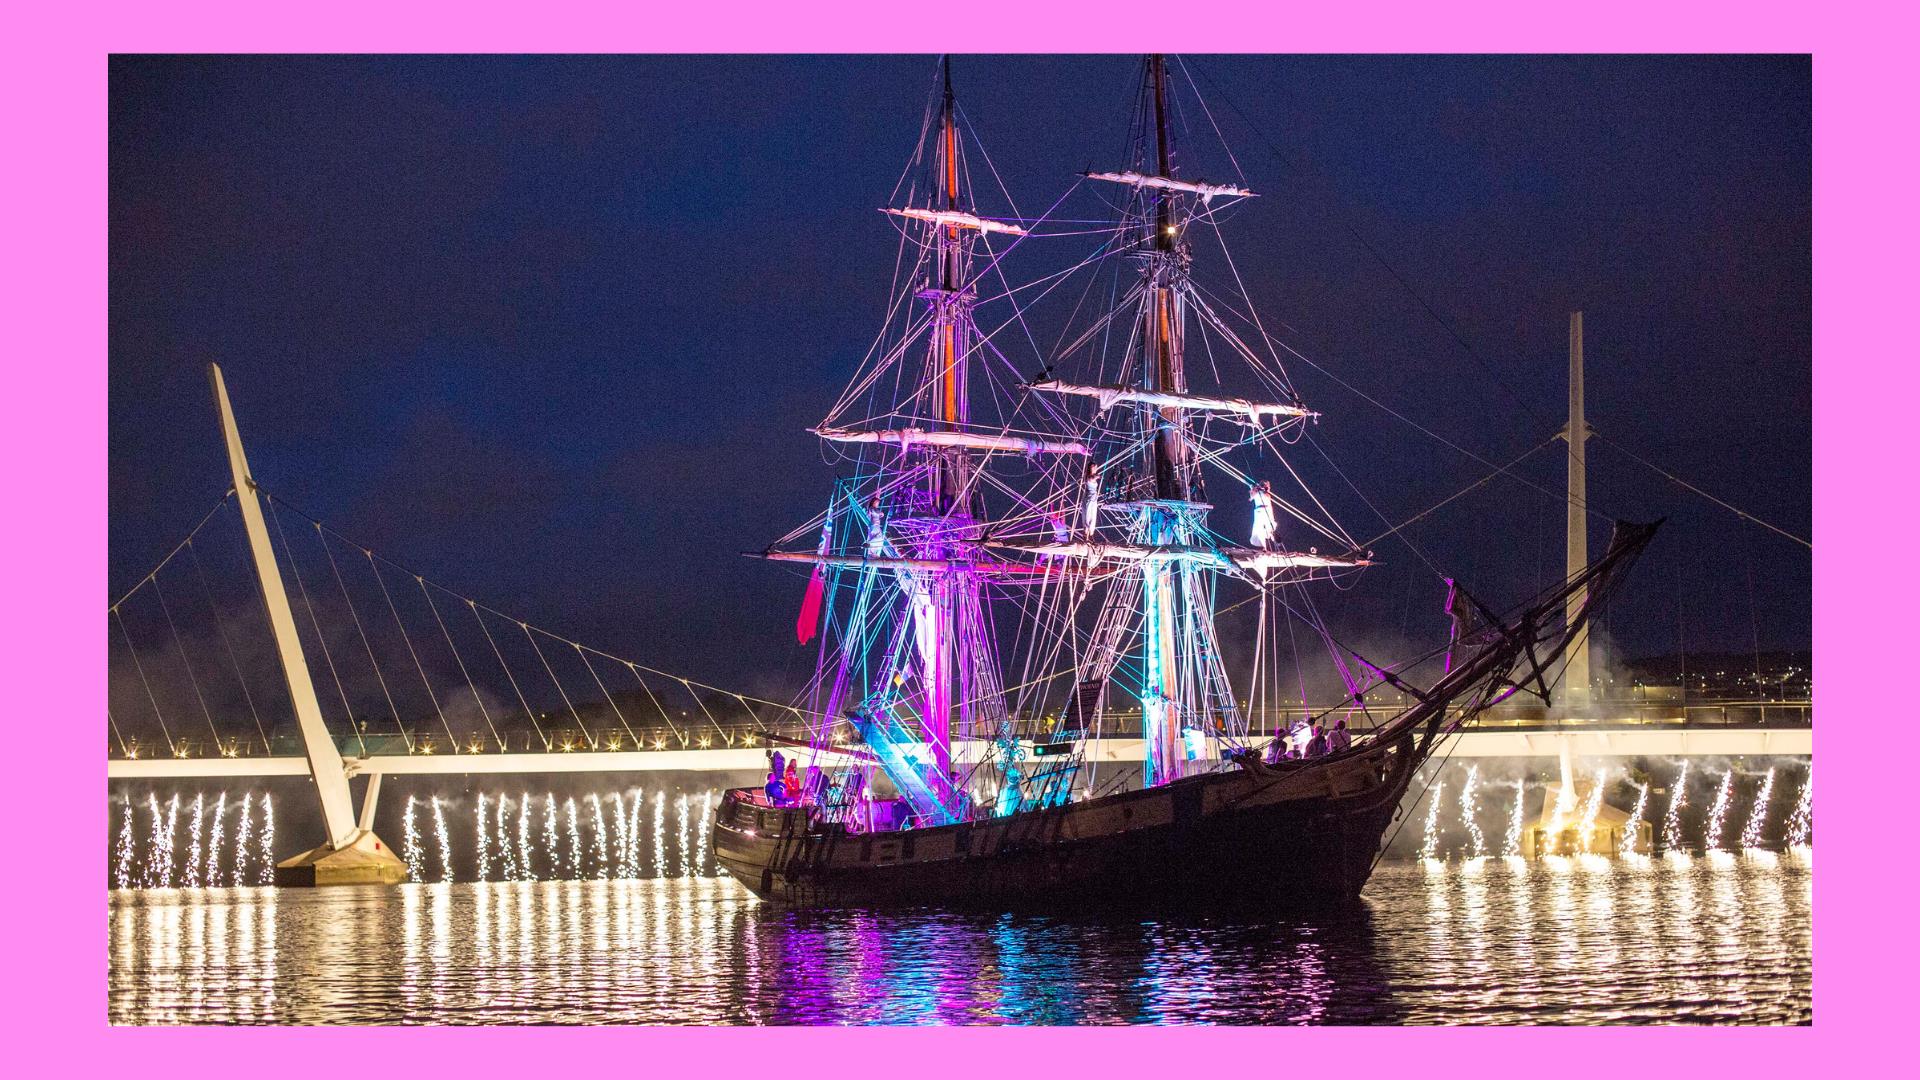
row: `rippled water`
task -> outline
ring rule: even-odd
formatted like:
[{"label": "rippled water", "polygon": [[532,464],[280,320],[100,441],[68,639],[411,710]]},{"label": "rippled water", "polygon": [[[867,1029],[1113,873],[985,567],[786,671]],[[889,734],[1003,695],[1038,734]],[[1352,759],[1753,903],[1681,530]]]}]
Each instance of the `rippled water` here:
[{"label": "rippled water", "polygon": [[727,880],[500,883],[308,890],[236,889],[113,893],[109,905],[109,1020],[118,1023],[1142,1024],[1805,1023],[1811,1020],[1810,859],[1759,854],[1674,861],[1552,859],[1531,866],[1494,859],[1468,864],[1383,863],[1355,912],[1257,923],[1206,918],[1089,920],[943,913],[797,912],[762,904]]}]

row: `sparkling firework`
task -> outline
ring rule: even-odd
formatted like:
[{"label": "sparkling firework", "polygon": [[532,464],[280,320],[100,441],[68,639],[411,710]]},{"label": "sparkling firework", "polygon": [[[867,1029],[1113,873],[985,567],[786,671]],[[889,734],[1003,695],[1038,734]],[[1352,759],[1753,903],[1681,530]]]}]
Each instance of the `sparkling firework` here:
[{"label": "sparkling firework", "polygon": [[516,827],[517,845],[517,879],[530,881],[536,879],[531,863],[530,820],[531,796],[524,791],[519,806]]},{"label": "sparkling firework", "polygon": [[1606,769],[1600,769],[1596,773],[1584,808],[1579,826],[1579,845],[1582,853],[1591,853],[1593,837],[1596,827],[1599,810],[1602,804],[1605,785]]},{"label": "sparkling firework", "polygon": [[1775,770],[1770,768],[1763,779],[1747,823],[1741,834],[1740,844],[1743,849],[1757,849],[1762,846],[1765,827],[1769,811],[1775,777]]},{"label": "sparkling firework", "polygon": [[1641,784],[1635,806],[1625,827],[1624,834],[1625,852],[1636,852],[1638,848],[1637,842],[1638,830],[1642,822],[1649,798],[1650,784]]},{"label": "sparkling firework", "polygon": [[690,839],[690,803],[687,795],[682,794],[676,797],[676,805],[681,871],[680,876],[687,877],[692,875]]},{"label": "sparkling firework", "polygon": [[250,855],[249,845],[252,833],[252,795],[249,791],[243,798],[235,839],[235,856],[232,883],[237,887],[245,884]]},{"label": "sparkling firework", "polygon": [[410,794],[407,799],[403,817],[403,856],[407,867],[409,880],[416,882],[424,880],[424,858],[419,830],[416,818],[416,798]]},{"label": "sparkling firework", "polygon": [[258,884],[263,885],[273,884],[275,833],[272,800],[270,794],[263,794],[261,802],[262,818],[260,837],[260,853],[262,860]]},{"label": "sparkling firework", "polygon": [[557,823],[557,804],[554,794],[549,792],[545,800],[543,827],[543,835],[548,871],[553,878],[561,877],[561,867]]},{"label": "sparkling firework", "polygon": [[668,876],[668,863],[664,821],[665,817],[665,791],[658,791],[654,796],[652,808],[652,829],[654,876],[662,878]]},{"label": "sparkling firework", "polygon": [[205,865],[204,878],[208,887],[216,887],[219,883],[219,866],[221,842],[223,838],[223,824],[227,798],[226,791],[221,791],[215,805],[210,833]]},{"label": "sparkling firework", "polygon": [[628,824],[626,833],[629,849],[627,860],[632,875],[635,879],[642,877],[644,868],[641,859],[641,820],[644,797],[643,792],[636,790],[633,795],[629,810]]},{"label": "sparkling firework", "polygon": [[133,861],[134,857],[133,812],[130,799],[123,802],[123,818],[116,847],[115,878],[116,888],[123,890],[130,888]]},{"label": "sparkling firework", "polygon": [[173,884],[175,844],[180,797],[177,792],[171,796],[167,806],[165,827],[159,852],[161,863],[159,884],[161,888],[170,888]]},{"label": "sparkling firework", "polygon": [[487,812],[488,800],[484,792],[476,795],[476,813],[475,811],[477,852],[476,859],[476,871],[478,880],[485,882],[489,877],[489,839],[487,827]]},{"label": "sparkling firework", "polygon": [[163,846],[163,813],[155,795],[149,791],[147,808],[150,816],[150,833],[147,858],[143,866],[141,879],[143,887],[158,887],[158,873],[157,860]]},{"label": "sparkling firework", "polygon": [[446,883],[452,883],[454,879],[453,859],[448,828],[446,822],[442,802],[438,796],[434,796],[431,802],[440,857],[441,880]]},{"label": "sparkling firework", "polygon": [[703,793],[696,845],[696,871],[701,876],[707,876],[710,872],[712,862],[710,849],[715,793],[710,790]]},{"label": "sparkling firework", "polygon": [[1515,784],[1516,791],[1508,825],[1503,841],[1503,855],[1510,857],[1519,856],[1524,823],[1525,783],[1523,779]]},{"label": "sparkling firework", "polygon": [[594,812],[594,852],[596,867],[595,876],[603,879],[611,876],[610,854],[604,813],[601,799],[597,795],[590,800]]},{"label": "sparkling firework", "polygon": [[568,838],[568,864],[571,878],[578,879],[581,875],[581,862],[582,856],[579,829],[578,807],[575,797],[570,796],[566,805],[566,811]]},{"label": "sparkling firework", "polygon": [[497,797],[495,819],[496,840],[502,869],[502,880],[514,880],[518,875],[514,860],[514,849],[509,839],[507,822],[508,798],[503,794]]},{"label": "sparkling firework", "polygon": [[1730,802],[1733,774],[1730,769],[1724,776],[1709,816],[1709,822],[1706,838],[1706,847],[1708,851],[1720,851],[1725,819]]},{"label": "sparkling firework", "polygon": [[1681,846],[1681,827],[1680,812],[1685,803],[1687,777],[1690,763],[1683,760],[1680,771],[1673,785],[1668,807],[1663,826],[1662,837],[1665,847],[1670,850],[1678,850]]},{"label": "sparkling firework", "polygon": [[629,826],[625,804],[622,794],[616,791],[611,796],[612,801],[614,864],[613,876],[623,878],[637,876],[629,861],[631,850],[629,842]]},{"label": "sparkling firework", "polygon": [[199,888],[201,864],[203,856],[204,814],[204,794],[197,791],[189,824],[189,846],[183,871],[183,888]]},{"label": "sparkling firework", "polygon": [[1805,847],[1810,844],[1811,828],[1811,767],[1804,783],[1796,806],[1789,819],[1787,843],[1791,847]]},{"label": "sparkling firework", "polygon": [[1438,813],[1443,791],[1443,785],[1436,781],[1432,793],[1432,797],[1425,825],[1425,836],[1421,853],[1421,859],[1432,861],[1438,859]]},{"label": "sparkling firework", "polygon": [[[1478,808],[1477,799],[1477,777],[1478,769],[1476,765],[1470,767],[1460,797],[1460,804],[1463,821],[1469,833],[1470,843],[1470,851],[1469,858],[1479,858],[1485,855],[1485,839],[1477,821]],[[707,800],[710,808],[710,793]]]}]

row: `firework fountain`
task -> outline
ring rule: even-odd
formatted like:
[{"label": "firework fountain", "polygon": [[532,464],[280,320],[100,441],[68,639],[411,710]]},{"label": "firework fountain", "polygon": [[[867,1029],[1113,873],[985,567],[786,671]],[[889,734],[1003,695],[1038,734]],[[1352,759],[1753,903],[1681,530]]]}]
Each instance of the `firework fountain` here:
[{"label": "firework fountain", "polygon": [[581,876],[581,849],[577,800],[571,795],[566,804],[567,833],[568,837],[568,864],[571,878],[578,880]]},{"label": "firework fountain", "polygon": [[1775,769],[1769,768],[1758,791],[1747,823],[1741,834],[1740,845],[1743,849],[1752,850],[1759,849],[1763,846],[1764,832],[1770,806],[1775,777]]},{"label": "firework fountain", "polygon": [[668,868],[665,839],[664,818],[665,794],[663,790],[655,793],[652,806],[652,824],[654,873],[656,877],[666,877]]},{"label": "firework fountain", "polygon": [[205,801],[203,793],[196,793],[189,825],[189,846],[183,870],[182,886],[190,889],[199,887],[203,849]]},{"label": "firework fountain", "polygon": [[605,878],[611,876],[610,856],[605,818],[601,800],[596,796],[590,800],[594,813],[594,849],[596,868],[594,877]]},{"label": "firework fountain", "polygon": [[1686,785],[1690,763],[1683,760],[1678,775],[1674,781],[1662,830],[1662,840],[1665,847],[1671,851],[1681,850],[1681,825],[1680,812],[1685,805]]},{"label": "firework fountain", "polygon": [[1438,818],[1439,808],[1443,793],[1443,786],[1436,780],[1431,793],[1432,798],[1425,824],[1425,834],[1421,854],[1422,859],[1428,861],[1437,861],[1439,853],[1438,844]]},{"label": "firework fountain", "polygon": [[1515,782],[1515,796],[1506,832],[1503,841],[1503,856],[1513,858],[1520,856],[1522,834],[1524,829],[1525,779]]},{"label": "firework fountain", "polygon": [[691,843],[690,802],[688,796],[681,794],[676,799],[676,809],[678,825],[678,836],[681,868],[680,877],[692,876],[691,855]]},{"label": "firework fountain", "polygon": [[550,874],[556,878],[560,877],[563,866],[560,858],[557,822],[558,810],[554,794],[550,790],[545,800],[542,831],[548,869]]},{"label": "firework fountain", "polygon": [[1478,765],[1469,768],[1460,796],[1460,804],[1463,821],[1469,833],[1470,845],[1469,859],[1477,859],[1485,855],[1485,839],[1477,821],[1478,811],[1477,795]]},{"label": "firework fountain", "polygon": [[248,792],[243,799],[235,837],[235,859],[232,881],[235,886],[245,885],[247,878],[247,868],[249,864],[249,843],[252,833],[252,793]]},{"label": "firework fountain", "polygon": [[530,836],[531,798],[524,790],[519,803],[516,824],[516,880],[535,881],[536,875],[532,865]]},{"label": "firework fountain", "polygon": [[223,790],[219,795],[215,804],[206,858],[204,878],[208,887],[216,887],[219,883],[220,848],[223,837],[223,826],[228,794]]},{"label": "firework fountain", "polygon": [[696,873],[701,876],[708,876],[712,864],[710,842],[713,820],[715,792],[711,791],[702,793],[700,817],[696,839],[698,848],[696,859]]},{"label": "firework fountain", "polygon": [[453,860],[449,833],[445,818],[443,804],[438,796],[433,796],[431,803],[440,858],[441,880],[446,883],[451,883],[454,879]]},{"label": "firework fountain", "polygon": [[614,852],[612,876],[622,878],[634,876],[630,860],[632,847],[629,841],[630,828],[624,799],[621,792],[612,792],[613,846]]},{"label": "firework fountain", "polygon": [[1638,797],[1624,830],[1625,853],[1636,853],[1638,830],[1643,820],[1649,798],[1650,784],[1638,784]]},{"label": "firework fountain", "polygon": [[1710,812],[1705,846],[1708,851],[1720,851],[1726,815],[1730,803],[1733,774],[1730,768],[1724,775]]},{"label": "firework fountain", "polygon": [[1811,826],[1811,767],[1802,787],[1798,801],[1788,821],[1787,845],[1791,848],[1804,848],[1810,846]]},{"label": "firework fountain", "polygon": [[116,848],[115,873],[116,888],[124,890],[130,887],[134,852],[133,823],[133,811],[130,799],[123,802],[123,810],[122,821]]},{"label": "firework fountain", "polygon": [[1606,770],[1601,769],[1596,772],[1587,800],[1582,810],[1579,826],[1579,839],[1580,851],[1584,854],[1592,852],[1592,841],[1605,788]]},{"label": "firework fountain", "polygon": [[643,865],[641,859],[641,820],[644,797],[642,792],[636,789],[633,793],[628,812],[628,820],[626,834],[629,847],[627,860],[632,876],[636,878],[643,876]]},{"label": "firework fountain", "polygon": [[410,794],[406,803],[403,818],[403,857],[407,867],[409,881],[417,882],[424,879],[423,854],[420,834],[416,818],[416,798]]},{"label": "firework fountain", "polygon": [[269,885],[273,883],[273,873],[275,865],[274,852],[275,826],[271,794],[263,793],[261,801],[262,818],[260,834],[260,854],[262,861],[258,884]]},{"label": "firework fountain", "polygon": [[484,881],[488,879],[489,869],[487,818],[487,796],[480,792],[476,797],[475,829],[476,843],[476,872],[478,880]]}]

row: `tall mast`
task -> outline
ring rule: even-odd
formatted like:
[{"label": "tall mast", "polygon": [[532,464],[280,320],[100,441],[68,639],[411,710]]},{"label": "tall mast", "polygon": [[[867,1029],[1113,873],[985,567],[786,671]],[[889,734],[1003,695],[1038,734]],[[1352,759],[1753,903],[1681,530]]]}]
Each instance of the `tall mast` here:
[{"label": "tall mast", "polygon": [[[1584,412],[1583,313],[1571,312],[1569,336],[1569,421],[1564,435],[1569,446],[1567,493],[1567,575],[1570,580],[1579,578],[1587,570],[1586,445],[1588,433]],[[1590,635],[1582,635],[1569,650],[1564,680],[1566,703],[1570,706],[1585,706],[1591,701],[1591,683],[1588,647]],[[1583,585],[1569,595],[1565,616],[1569,626],[1575,625],[1588,599],[1587,589]]]}]

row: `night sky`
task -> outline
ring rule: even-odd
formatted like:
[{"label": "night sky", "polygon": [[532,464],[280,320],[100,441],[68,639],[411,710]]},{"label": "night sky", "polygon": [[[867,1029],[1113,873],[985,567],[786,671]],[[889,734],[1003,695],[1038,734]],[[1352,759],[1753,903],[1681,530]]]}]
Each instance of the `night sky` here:
[{"label": "night sky", "polygon": [[[937,62],[932,58],[116,59],[111,63],[110,590],[135,582],[215,503],[228,480],[203,366],[222,363],[261,484],[394,559],[514,614],[625,656],[743,690],[785,696],[812,665],[791,634],[804,577],[748,558],[824,506],[833,474],[804,428],[822,418],[881,323],[897,240],[878,208],[911,152]],[[1228,235],[1268,327],[1327,370],[1489,461],[1507,462],[1564,423],[1567,312],[1585,309],[1589,420],[1597,432],[1793,534],[1810,535],[1810,67],[1806,58],[1200,58],[1187,62],[1258,198],[1235,212]],[[1806,647],[1810,641],[1810,552],[1656,478],[1602,439],[1591,444],[1590,499],[1599,514],[1674,519],[1606,620],[1618,653]],[[963,57],[954,64],[959,101],[1021,211],[1037,215],[1088,169],[1121,165],[1138,58]],[[1321,421],[1314,435],[1382,515],[1401,521],[1490,472],[1295,361],[1287,370]],[[1441,568],[1493,599],[1515,599],[1561,569],[1563,504],[1504,478],[1415,525],[1408,535]],[[1370,643],[1443,635],[1435,574],[1391,539],[1357,589],[1328,598],[1329,618],[1354,640]],[[1352,534],[1366,539],[1387,526],[1310,450],[1298,463]],[[1066,239],[1022,247],[1005,264],[1014,278],[1052,272],[1086,253]],[[1232,178],[1208,129],[1187,132],[1189,174]],[[1558,443],[1517,470],[1551,491],[1565,483]],[[1002,348],[1037,371],[1033,348],[1011,337]],[[1100,206],[1081,198],[1059,214],[1089,218]]]}]

